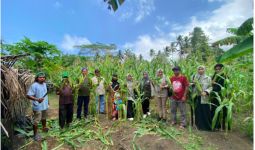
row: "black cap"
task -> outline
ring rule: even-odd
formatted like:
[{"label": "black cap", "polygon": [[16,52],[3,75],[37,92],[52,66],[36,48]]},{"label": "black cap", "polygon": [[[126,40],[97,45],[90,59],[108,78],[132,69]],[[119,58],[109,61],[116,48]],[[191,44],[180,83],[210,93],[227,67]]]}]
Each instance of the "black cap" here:
[{"label": "black cap", "polygon": [[179,66],[176,66],[172,68],[172,71],[180,71],[181,70]]},{"label": "black cap", "polygon": [[217,67],[223,68],[225,66],[222,64],[216,64],[214,67],[214,69]]}]

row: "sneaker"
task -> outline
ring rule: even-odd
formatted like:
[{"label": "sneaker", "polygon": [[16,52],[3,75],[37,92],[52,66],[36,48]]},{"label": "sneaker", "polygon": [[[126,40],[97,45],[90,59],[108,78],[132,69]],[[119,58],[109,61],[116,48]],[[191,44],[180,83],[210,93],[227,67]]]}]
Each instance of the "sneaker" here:
[{"label": "sneaker", "polygon": [[38,134],[37,133],[34,137],[34,140],[37,141],[41,141],[42,139],[40,135]]},{"label": "sneaker", "polygon": [[148,116],[145,114],[144,113],[143,118],[146,118]]},{"label": "sneaker", "polygon": [[150,116],[152,114],[149,112],[147,112],[147,115]]},{"label": "sneaker", "polygon": [[133,118],[128,118],[129,121],[133,121],[135,119]]}]

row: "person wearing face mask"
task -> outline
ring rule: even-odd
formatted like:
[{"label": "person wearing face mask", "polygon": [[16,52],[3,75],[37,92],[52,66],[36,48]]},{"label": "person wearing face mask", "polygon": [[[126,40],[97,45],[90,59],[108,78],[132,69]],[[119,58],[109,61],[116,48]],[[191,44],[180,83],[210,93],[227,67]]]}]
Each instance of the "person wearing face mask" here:
[{"label": "person wearing face mask", "polygon": [[210,109],[209,94],[211,93],[212,89],[211,81],[211,77],[207,76],[205,73],[205,66],[199,66],[197,69],[197,74],[195,74],[192,78],[193,88],[193,92],[197,93],[196,94],[195,101],[195,123],[196,127],[200,130],[204,130],[209,131],[211,130],[211,114]]},{"label": "person wearing face mask", "polygon": [[158,121],[161,121],[166,122],[166,103],[168,96],[168,89],[170,85],[170,82],[168,78],[163,74],[163,70],[162,69],[158,69],[156,74],[157,74],[154,86],[155,90],[155,95],[157,103],[158,109]]},{"label": "person wearing face mask", "polygon": [[74,91],[72,86],[68,78],[68,72],[64,72],[62,76],[62,78],[63,78],[61,87],[57,89],[56,94],[59,95],[59,124],[61,129],[65,128],[64,127],[64,126],[69,127],[70,123],[72,122],[73,116],[73,93]]}]

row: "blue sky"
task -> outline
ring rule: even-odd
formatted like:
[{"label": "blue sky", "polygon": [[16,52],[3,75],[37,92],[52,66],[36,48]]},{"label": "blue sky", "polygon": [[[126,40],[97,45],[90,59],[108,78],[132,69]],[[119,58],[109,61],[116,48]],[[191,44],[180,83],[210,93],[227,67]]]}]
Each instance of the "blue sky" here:
[{"label": "blue sky", "polygon": [[77,53],[78,50],[73,48],[74,45],[94,43],[94,42],[109,43],[113,43],[117,45],[119,49],[124,49],[129,48],[133,49],[136,54],[143,54],[147,59],[149,49],[154,49],[159,50],[168,45],[180,34],[188,34],[195,26],[199,26],[203,28],[206,34],[210,36],[210,41],[214,41],[229,35],[225,32],[227,27],[234,27],[238,26],[249,17],[253,16],[252,4],[252,0],[180,0],[176,1],[168,0],[126,0],[124,3],[115,13],[107,9],[107,4],[100,0],[74,0],[76,1],[64,0],[2,0],[1,8],[2,34],[2,39],[8,43],[14,43],[20,40],[25,36],[29,37],[32,41],[43,40],[56,45],[61,50],[65,53]]}]

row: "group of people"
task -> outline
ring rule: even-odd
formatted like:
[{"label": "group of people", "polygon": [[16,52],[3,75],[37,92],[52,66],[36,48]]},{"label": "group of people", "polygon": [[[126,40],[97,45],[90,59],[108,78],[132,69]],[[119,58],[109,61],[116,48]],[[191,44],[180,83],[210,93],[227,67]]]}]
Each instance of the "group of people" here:
[{"label": "group of people", "polygon": [[[167,101],[170,97],[171,125],[177,125],[177,109],[179,109],[181,113],[179,127],[184,129],[187,125],[186,108],[186,102],[190,88],[193,94],[195,94],[195,123],[197,128],[203,130],[212,130],[211,126],[212,118],[219,103],[217,97],[221,95],[221,87],[224,86],[225,77],[222,64],[217,64],[214,66],[215,72],[212,78],[205,74],[206,68],[200,65],[197,69],[197,73],[191,77],[191,81],[189,82],[187,77],[181,73],[181,68],[178,66],[173,67],[172,70],[174,74],[172,77],[167,77],[162,69],[158,69],[156,73],[156,77],[153,81],[149,77],[148,72],[143,72],[143,76],[139,83],[134,81],[131,74],[127,74],[124,87],[126,91],[126,105],[124,105],[123,94],[120,94],[120,85],[117,74],[113,74],[112,77],[111,84],[107,86],[105,79],[100,74],[100,69],[94,71],[95,75],[92,79],[88,75],[88,68],[81,68],[82,78],[78,80],[76,86],[70,84],[68,72],[64,72],[62,75],[63,80],[61,86],[57,88],[56,94],[59,95],[59,124],[61,128],[68,127],[73,119],[74,93],[76,87],[78,90],[77,111],[77,119],[82,119],[82,106],[84,110],[84,118],[88,118],[89,109],[90,95],[92,91],[95,92],[96,111],[101,114],[106,114],[105,107],[109,108],[108,109],[107,115],[113,120],[117,120],[123,107],[127,106],[127,117],[131,122],[135,116],[135,111],[134,104],[137,99],[141,99],[143,114],[143,119],[150,115],[150,100],[155,98],[157,105],[158,121],[166,122],[167,118],[167,111],[166,107]],[[34,140],[39,141],[41,137],[38,132],[38,123],[42,121],[43,131],[46,132],[49,130],[46,126],[46,120],[48,105],[49,105],[47,87],[45,82],[46,78],[45,74],[42,72],[38,72],[35,81],[31,86],[27,94],[28,99],[32,100],[33,108],[33,122]],[[218,118],[215,128],[219,129],[221,125]],[[109,93],[107,104],[105,102],[106,93]],[[223,119],[226,115],[226,110],[223,108]]]}]

